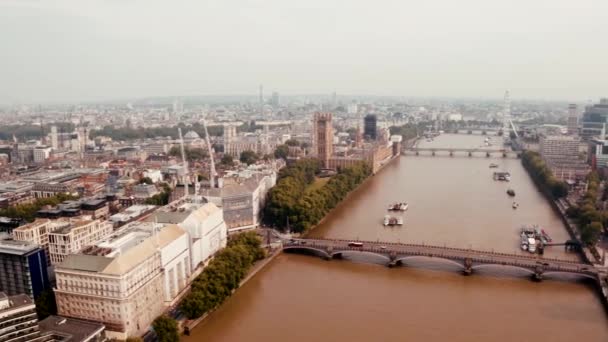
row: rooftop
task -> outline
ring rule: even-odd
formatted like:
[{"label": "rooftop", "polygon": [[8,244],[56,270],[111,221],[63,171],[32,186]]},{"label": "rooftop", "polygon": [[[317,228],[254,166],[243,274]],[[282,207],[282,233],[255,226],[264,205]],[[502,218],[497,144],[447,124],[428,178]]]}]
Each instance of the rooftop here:
[{"label": "rooftop", "polygon": [[21,294],[8,297],[4,292],[0,292],[0,303],[2,303],[0,306],[0,317],[9,312],[18,308],[32,305],[34,304],[31,298],[25,294]]},{"label": "rooftop", "polygon": [[173,224],[169,225],[157,226],[158,231],[154,234],[154,223],[139,223],[111,236],[105,240],[92,247],[85,249],[82,254],[76,254],[70,255],[56,268],[67,270],[74,270],[101,273],[112,275],[120,275],[124,274],[143,262],[158,251],[182,235],[187,233],[178,226]]},{"label": "rooftop", "polygon": [[167,206],[155,212],[147,221],[154,222],[172,224],[179,224],[183,222],[191,215],[195,215],[197,220],[198,221],[202,222],[214,213],[221,210],[215,205],[211,203],[193,203],[187,202],[173,207]]},{"label": "rooftop", "polygon": [[68,341],[72,342],[89,341],[94,336],[102,332],[105,328],[104,324],[93,322],[58,316],[50,316],[39,322],[40,331],[44,334],[52,334],[57,335],[63,339],[58,339],[58,341]]},{"label": "rooftop", "polygon": [[39,249],[38,245],[28,242],[24,241],[8,240],[0,240],[0,253],[9,254],[20,255],[24,255],[33,251]]}]

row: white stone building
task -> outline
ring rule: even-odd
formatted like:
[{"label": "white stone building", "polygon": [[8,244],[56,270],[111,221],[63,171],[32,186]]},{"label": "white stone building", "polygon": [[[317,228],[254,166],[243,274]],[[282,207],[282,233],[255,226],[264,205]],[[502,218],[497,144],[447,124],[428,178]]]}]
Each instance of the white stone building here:
[{"label": "white stone building", "polygon": [[200,203],[192,202],[190,197],[175,202],[155,212],[148,220],[164,224],[177,224],[189,233],[190,240],[191,270],[194,272],[206,263],[213,255],[226,246],[227,242],[227,227],[224,221],[222,210],[212,203]]},{"label": "white stone building", "polygon": [[153,223],[139,223],[117,233],[100,243],[84,250],[81,254],[71,255],[63,262],[56,267],[57,288],[55,290],[59,315],[101,322],[106,325],[108,337],[123,339],[129,336],[140,336],[146,332],[155,318],[164,312],[167,306],[173,304],[181,294],[185,293],[190,277],[188,235],[183,229],[176,225],[160,225]]}]

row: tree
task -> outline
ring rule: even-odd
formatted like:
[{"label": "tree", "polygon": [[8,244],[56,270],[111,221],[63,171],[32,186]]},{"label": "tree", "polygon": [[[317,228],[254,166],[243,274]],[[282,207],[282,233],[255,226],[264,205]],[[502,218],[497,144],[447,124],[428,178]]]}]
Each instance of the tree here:
[{"label": "tree", "polygon": [[243,163],[247,164],[248,165],[254,164],[259,158],[259,157],[255,152],[250,150],[246,150],[246,151],[241,152],[239,160]]},{"label": "tree", "polygon": [[57,314],[57,310],[54,292],[51,288],[46,290],[42,291],[38,297],[35,301],[36,310],[39,321],[51,315]]},{"label": "tree", "polygon": [[278,145],[274,152],[274,154],[275,158],[279,159],[279,158],[283,159],[287,159],[289,153],[289,149],[287,145],[283,144],[284,145]]},{"label": "tree", "polygon": [[179,342],[179,335],[177,323],[174,319],[166,315],[163,315],[156,318],[153,323],[152,326],[159,340],[163,342]]},{"label": "tree", "polygon": [[300,142],[294,139],[290,139],[285,142],[285,145],[293,147],[295,146],[299,146],[300,144]]},{"label": "tree", "polygon": [[149,177],[142,177],[139,182],[141,184],[149,184],[147,185],[153,184],[153,182],[151,178]]},{"label": "tree", "polygon": [[599,222],[593,222],[589,224],[581,226],[581,239],[583,243],[590,246],[595,245],[599,239],[601,232],[602,228],[602,224]]},{"label": "tree", "polygon": [[226,154],[222,157],[221,162],[221,164],[227,167],[232,167],[234,163],[232,155]]}]

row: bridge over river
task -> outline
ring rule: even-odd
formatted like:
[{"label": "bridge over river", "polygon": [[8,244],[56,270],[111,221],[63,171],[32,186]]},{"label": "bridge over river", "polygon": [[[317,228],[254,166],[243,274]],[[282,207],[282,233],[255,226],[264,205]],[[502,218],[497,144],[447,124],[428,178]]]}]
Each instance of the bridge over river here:
[{"label": "bridge over river", "polygon": [[457,152],[464,155],[473,156],[473,154],[483,153],[488,157],[495,154],[502,155],[503,157],[512,156],[519,157],[521,152],[514,151],[510,149],[500,148],[461,148],[439,147],[430,147],[424,148],[413,146],[415,147],[408,147],[403,149],[403,153],[412,153],[412,151],[415,155],[419,155],[422,153],[426,153],[435,156],[438,152],[447,153],[451,156],[454,156]]},{"label": "bridge over river", "polygon": [[600,270],[590,265],[574,261],[547,258],[539,256],[511,254],[498,252],[428,245],[364,241],[356,241],[328,239],[291,239],[283,241],[283,251],[301,252],[305,251],[312,252],[328,260],[348,255],[365,253],[378,256],[386,260],[388,266],[397,266],[412,258],[435,258],[445,260],[462,268],[464,274],[471,274],[476,269],[492,265],[517,268],[526,271],[536,280],[542,280],[543,276],[554,274],[574,274],[593,279],[602,285],[605,280],[604,270]]}]

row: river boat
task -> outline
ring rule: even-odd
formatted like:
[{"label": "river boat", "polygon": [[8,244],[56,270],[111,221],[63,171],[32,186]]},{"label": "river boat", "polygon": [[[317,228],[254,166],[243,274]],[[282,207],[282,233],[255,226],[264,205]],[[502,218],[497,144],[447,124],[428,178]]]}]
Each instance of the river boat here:
[{"label": "river boat", "polygon": [[515,202],[513,202],[512,207],[513,209],[517,209],[519,206],[519,204]]},{"label": "river boat", "polygon": [[499,166],[498,164],[492,163],[489,165],[489,168],[498,168]]},{"label": "river boat", "polygon": [[528,238],[528,251],[531,253],[535,253],[536,251],[536,239],[534,238]]},{"label": "river boat", "polygon": [[494,172],[493,175],[494,180],[503,181],[510,181],[510,174],[507,172]]},{"label": "river boat", "polygon": [[388,210],[391,211],[407,211],[409,206],[407,202],[396,202],[398,203],[393,203],[388,206]]},{"label": "river boat", "polygon": [[528,249],[528,238],[524,235],[522,233],[521,240],[521,249],[525,251],[529,250]]},{"label": "river boat", "polygon": [[536,234],[535,230],[533,226],[524,225],[521,229],[521,235],[524,236],[524,235],[529,238],[536,238]]},{"label": "river boat", "polygon": [[512,189],[508,189],[506,192],[508,195],[512,197],[515,196],[515,191]]},{"label": "river boat", "polygon": [[383,223],[384,226],[395,226],[402,225],[403,223],[403,219],[400,217],[392,217],[388,215],[387,214],[384,218]]},{"label": "river boat", "polygon": [[359,242],[349,242],[348,245],[350,247],[363,247],[363,243]]}]

